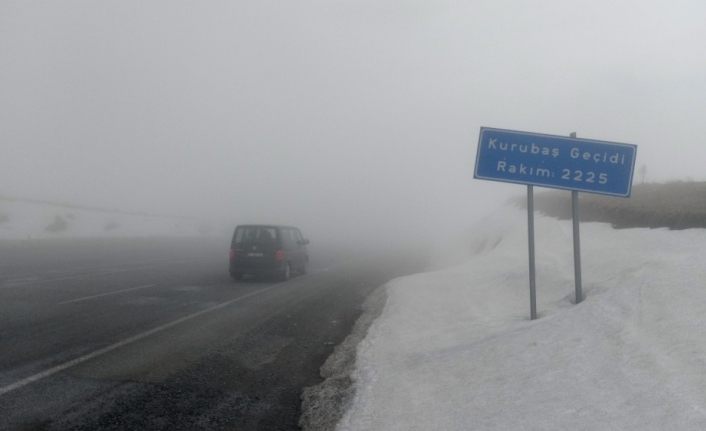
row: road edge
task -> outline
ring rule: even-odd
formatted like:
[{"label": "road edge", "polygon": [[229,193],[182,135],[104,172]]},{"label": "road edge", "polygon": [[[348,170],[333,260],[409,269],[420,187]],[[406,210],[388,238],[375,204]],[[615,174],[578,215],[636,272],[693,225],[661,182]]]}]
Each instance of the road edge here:
[{"label": "road edge", "polygon": [[354,396],[355,390],[351,377],[355,367],[357,354],[357,346],[366,336],[371,325],[381,314],[387,302],[387,283],[372,291],[362,304],[362,313],[355,323],[351,332],[326,360],[320,369],[320,376],[325,379],[317,385],[305,387],[301,395],[302,404],[299,425],[304,431],[333,431],[342,418]]}]

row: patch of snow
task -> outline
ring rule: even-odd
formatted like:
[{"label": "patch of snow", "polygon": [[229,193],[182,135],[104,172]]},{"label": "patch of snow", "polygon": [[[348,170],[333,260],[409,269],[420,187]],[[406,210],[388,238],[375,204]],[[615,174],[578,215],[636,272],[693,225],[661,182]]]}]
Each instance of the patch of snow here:
[{"label": "patch of snow", "polygon": [[573,264],[571,223],[536,215],[538,320],[529,321],[526,212],[507,208],[483,221],[477,229],[474,257],[460,265],[439,271],[396,279],[387,285],[388,300],[381,316],[372,324],[365,339],[358,346],[356,365],[351,377],[356,391],[352,404],[336,427],[340,431],[367,430],[498,430],[521,429],[552,430],[580,429],[593,430],[706,430],[706,230],[677,231],[640,229],[616,230],[603,223],[581,224],[582,259],[585,301],[573,305]]}]

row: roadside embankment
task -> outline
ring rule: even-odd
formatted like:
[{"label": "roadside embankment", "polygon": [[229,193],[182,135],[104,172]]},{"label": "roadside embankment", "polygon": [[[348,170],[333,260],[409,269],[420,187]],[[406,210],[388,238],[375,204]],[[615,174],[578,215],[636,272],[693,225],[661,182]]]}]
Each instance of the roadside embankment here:
[{"label": "roadside embankment", "polygon": [[[664,227],[675,230],[694,228],[706,228],[706,182],[672,182],[663,184],[654,183],[635,185],[630,198],[618,198],[584,193],[580,194],[580,221],[611,223],[614,228],[630,228],[637,227],[660,228]],[[562,219],[571,218],[571,201],[569,192],[552,190],[535,193],[535,208],[544,214]],[[523,198],[518,198],[517,203],[524,206],[525,202]]]}]

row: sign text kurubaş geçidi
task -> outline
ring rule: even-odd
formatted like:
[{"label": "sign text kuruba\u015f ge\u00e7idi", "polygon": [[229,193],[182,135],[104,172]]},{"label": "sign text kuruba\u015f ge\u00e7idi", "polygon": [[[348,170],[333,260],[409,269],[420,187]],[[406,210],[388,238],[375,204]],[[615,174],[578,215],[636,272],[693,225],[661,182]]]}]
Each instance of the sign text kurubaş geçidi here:
[{"label": "sign text kuruba\u015f ge\u00e7idi", "polygon": [[481,128],[475,174],[476,178],[519,183],[621,196],[629,196],[635,159],[636,145],[572,138],[496,129]]}]

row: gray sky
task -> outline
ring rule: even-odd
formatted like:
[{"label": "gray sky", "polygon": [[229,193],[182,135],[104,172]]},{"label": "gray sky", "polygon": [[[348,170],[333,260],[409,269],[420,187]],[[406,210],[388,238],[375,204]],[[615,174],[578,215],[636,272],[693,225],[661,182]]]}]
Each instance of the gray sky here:
[{"label": "gray sky", "polygon": [[649,180],[706,179],[706,120],[706,3],[699,1],[400,1],[396,0],[206,1],[0,1],[0,193],[136,210],[297,223],[309,226],[356,222],[369,229],[375,221],[414,230],[431,222],[455,227],[493,208],[510,195],[523,193],[522,187],[471,179],[479,126],[488,126],[554,134],[576,132],[582,137],[638,144],[638,165],[647,164]]}]

